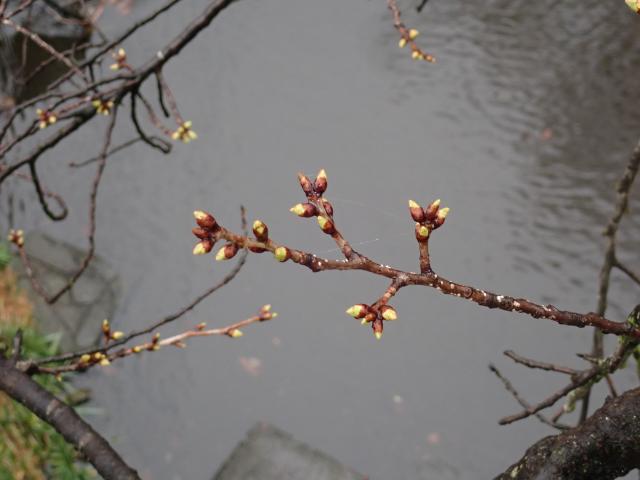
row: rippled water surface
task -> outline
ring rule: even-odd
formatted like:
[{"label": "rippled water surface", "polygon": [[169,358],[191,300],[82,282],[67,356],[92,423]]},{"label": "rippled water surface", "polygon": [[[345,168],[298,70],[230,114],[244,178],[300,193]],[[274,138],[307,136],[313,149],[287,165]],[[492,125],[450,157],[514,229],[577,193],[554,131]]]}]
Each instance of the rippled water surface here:
[{"label": "rippled water surface", "polygon": [[[334,245],[310,222],[293,217],[287,209],[302,199],[294,174],[327,168],[331,201],[344,234],[364,253],[383,263],[417,270],[417,251],[406,207],[408,197],[425,203],[439,197],[453,212],[432,240],[432,262],[438,273],[467,284],[581,311],[593,310],[604,244],[600,234],[614,203],[613,187],[639,134],[640,21],[621,2],[526,0],[476,2],[431,0],[420,15],[411,1],[400,2],[407,23],[422,31],[421,43],[439,59],[435,65],[414,62],[400,49],[384,0],[352,1],[245,0],[231,7],[165,69],[184,117],[191,119],[201,138],[167,157],[138,145],[110,159],[99,196],[97,248],[121,276],[124,293],[114,323],[120,329],[139,328],[176,309],[223,276],[229,267],[191,254],[192,209],[210,209],[224,225],[239,227],[239,204],[268,224],[274,238],[329,256],[337,256]],[[526,397],[536,402],[565,380],[510,365],[501,355],[506,348],[543,360],[582,366],[573,353],[589,351],[591,333],[517,315],[493,311],[429,290],[406,288],[394,301],[401,320],[387,327],[382,342],[343,313],[350,304],[375,300],[387,282],[358,272],[313,274],[292,264],[277,265],[270,257],[253,256],[235,282],[167,330],[167,334],[205,320],[216,326],[247,317],[265,303],[272,303],[280,318],[247,329],[242,340],[195,339],[186,350],[170,350],[115,364],[111,372],[91,372],[84,381],[95,391],[95,403],[108,412],[93,421],[151,479],[208,479],[255,421],[269,421],[375,479],[489,479],[517,459],[529,444],[552,431],[532,419],[507,427],[499,427],[496,420],[519,409],[487,368],[489,361],[498,364]],[[51,186],[64,193],[73,209],[68,222],[52,226],[39,214],[29,216],[31,224],[82,245],[90,172],[58,169],[64,162],[93,157],[103,126],[97,124],[40,162],[50,169]],[[153,54],[205,6],[205,2],[184,2],[124,47],[134,63]],[[609,316],[620,320],[636,304],[638,291],[615,275]],[[638,265],[639,216],[625,220],[620,256]],[[107,20],[107,34],[123,30],[125,21],[114,13]],[[137,2],[133,17],[153,9],[157,2]],[[130,127],[123,121],[117,131],[118,142],[131,137]],[[242,368],[255,357],[261,364],[256,376]],[[633,384],[633,372],[618,374],[620,386]]]}]

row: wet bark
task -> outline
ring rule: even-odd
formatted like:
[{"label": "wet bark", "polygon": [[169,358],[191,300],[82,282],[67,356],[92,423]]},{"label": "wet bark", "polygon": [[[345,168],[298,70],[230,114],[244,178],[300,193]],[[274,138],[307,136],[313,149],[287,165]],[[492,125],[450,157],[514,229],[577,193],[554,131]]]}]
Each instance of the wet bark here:
[{"label": "wet bark", "polygon": [[617,478],[640,466],[640,388],[635,388],[614,399],[609,398],[604,405],[582,424],[555,436],[546,437],[530,447],[522,458],[494,480],[546,480],[578,480],[593,479],[604,480]]}]

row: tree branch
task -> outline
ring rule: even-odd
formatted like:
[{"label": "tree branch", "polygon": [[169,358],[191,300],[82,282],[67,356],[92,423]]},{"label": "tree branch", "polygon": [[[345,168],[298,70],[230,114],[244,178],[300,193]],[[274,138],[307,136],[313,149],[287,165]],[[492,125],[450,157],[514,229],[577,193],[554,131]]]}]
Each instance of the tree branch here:
[{"label": "tree branch", "polygon": [[609,399],[604,405],[582,424],[558,435],[544,438],[529,448],[521,459],[496,478],[496,480],[515,480],[552,479],[575,480],[592,479],[605,480],[618,478],[633,469],[640,467],[640,424],[637,420],[640,416],[640,388],[635,388],[614,399]]},{"label": "tree branch", "polygon": [[73,409],[58,399],[35,382],[32,378],[13,367],[10,361],[0,356],[0,389],[13,399],[22,404],[45,422],[49,424],[83,455],[96,469],[105,480],[141,480],[136,471],[126,464],[117,452],[111,447],[109,443],[78,415]]}]

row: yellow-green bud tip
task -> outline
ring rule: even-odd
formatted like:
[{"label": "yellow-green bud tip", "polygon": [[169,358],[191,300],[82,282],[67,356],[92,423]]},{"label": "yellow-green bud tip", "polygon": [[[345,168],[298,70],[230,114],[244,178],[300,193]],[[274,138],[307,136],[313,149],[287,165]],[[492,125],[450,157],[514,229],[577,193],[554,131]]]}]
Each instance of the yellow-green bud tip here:
[{"label": "yellow-green bud tip", "polygon": [[445,219],[449,213],[450,212],[450,208],[446,207],[441,209],[438,212],[438,217]]},{"label": "yellow-green bud tip", "polygon": [[118,340],[122,338],[124,335],[125,334],[121,331],[116,331],[111,334],[111,338],[114,340]]},{"label": "yellow-green bud tip", "polygon": [[298,216],[302,216],[303,215],[305,211],[304,207],[300,202],[290,209],[290,213],[291,212]]},{"label": "yellow-green bud tip", "polygon": [[198,242],[193,249],[193,255],[202,255],[206,253],[206,250],[202,242]]},{"label": "yellow-green bud tip", "polygon": [[419,33],[420,32],[416,29],[411,29],[409,32],[409,37],[412,41],[413,40],[418,37]]},{"label": "yellow-green bud tip", "polygon": [[382,332],[378,331],[377,331],[375,332],[374,332],[376,339],[379,340],[382,338]]},{"label": "yellow-green bud tip", "polygon": [[409,200],[408,202],[409,208],[421,208],[420,205],[413,200]]},{"label": "yellow-green bud tip", "polygon": [[237,329],[234,329],[230,331],[229,334],[232,338],[239,338],[243,336],[243,332],[241,330]]},{"label": "yellow-green bud tip", "polygon": [[219,249],[215,257],[216,261],[221,261],[226,260],[225,249],[225,247],[223,247]]},{"label": "yellow-green bud tip", "polygon": [[383,310],[382,316],[384,320],[391,321],[397,320],[397,313],[393,308],[389,307],[389,308]]},{"label": "yellow-green bud tip", "polygon": [[636,0],[626,0],[626,3],[628,7],[637,13],[640,13],[640,1]]},{"label": "yellow-green bud tip", "polygon": [[258,233],[262,233],[264,230],[265,224],[260,220],[256,220],[253,222],[252,229],[258,231]]},{"label": "yellow-green bud tip", "polygon": [[426,226],[422,225],[419,228],[419,235],[424,238],[427,238],[429,235],[429,230]]},{"label": "yellow-green bud tip", "polygon": [[325,217],[321,216],[318,216],[317,218],[317,222],[321,229],[324,229],[328,221]]},{"label": "yellow-green bud tip", "polygon": [[108,358],[104,357],[106,358],[101,359],[99,363],[102,366],[107,366],[111,363]]},{"label": "yellow-green bud tip", "polygon": [[274,254],[275,257],[278,261],[283,262],[287,260],[288,258],[287,251],[286,247],[279,247],[275,249]]},{"label": "yellow-green bud tip", "polygon": [[346,314],[351,316],[355,318],[359,317],[362,312],[363,308],[361,305],[354,305],[352,306],[346,310]]},{"label": "yellow-green bud tip", "polygon": [[325,169],[321,169],[318,173],[316,178],[327,179],[327,175]]},{"label": "yellow-green bud tip", "polygon": [[441,199],[437,198],[439,199],[437,199],[433,202],[432,202],[431,206],[435,208],[435,207],[439,207],[440,203],[441,203]]},{"label": "yellow-green bud tip", "polygon": [[407,42],[405,38],[404,37],[400,39],[398,44],[399,48],[404,48],[406,46]]}]

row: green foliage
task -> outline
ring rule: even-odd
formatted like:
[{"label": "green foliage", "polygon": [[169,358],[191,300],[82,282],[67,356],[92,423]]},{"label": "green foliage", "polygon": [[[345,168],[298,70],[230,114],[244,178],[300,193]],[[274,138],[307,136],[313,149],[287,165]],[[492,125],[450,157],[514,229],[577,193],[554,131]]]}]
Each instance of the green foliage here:
[{"label": "green foliage", "polygon": [[[88,480],[96,477],[90,468],[78,461],[76,452],[55,430],[24,407],[0,394],[0,480],[15,480],[22,479]],[[26,328],[23,332],[23,354],[31,359],[55,354],[58,350],[59,336],[45,336]],[[36,377],[37,382],[58,397],[66,397],[73,389],[69,383],[63,379],[59,380],[48,374]],[[15,327],[0,328],[0,346],[9,346],[16,331]]]},{"label": "green foliage", "polygon": [[2,242],[0,242],[0,271],[4,270],[11,260],[11,254],[8,247],[6,243]]}]

